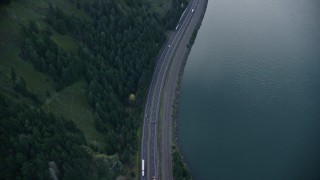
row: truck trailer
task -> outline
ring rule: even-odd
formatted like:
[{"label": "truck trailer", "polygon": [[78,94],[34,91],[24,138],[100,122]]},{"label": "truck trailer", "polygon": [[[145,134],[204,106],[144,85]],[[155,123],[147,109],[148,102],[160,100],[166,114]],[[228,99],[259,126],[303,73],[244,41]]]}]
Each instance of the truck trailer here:
[{"label": "truck trailer", "polygon": [[142,172],[142,176],[144,176],[144,159],[142,159],[142,166],[141,164]]}]

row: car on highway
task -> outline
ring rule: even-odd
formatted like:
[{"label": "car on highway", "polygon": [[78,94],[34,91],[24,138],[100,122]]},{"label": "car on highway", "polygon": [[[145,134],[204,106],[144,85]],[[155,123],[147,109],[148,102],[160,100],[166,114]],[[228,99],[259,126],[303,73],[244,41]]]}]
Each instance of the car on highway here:
[{"label": "car on highway", "polygon": [[172,46],[169,44],[168,47],[169,48]]},{"label": "car on highway", "polygon": [[192,9],[191,12],[192,14],[194,11],[194,9]]}]

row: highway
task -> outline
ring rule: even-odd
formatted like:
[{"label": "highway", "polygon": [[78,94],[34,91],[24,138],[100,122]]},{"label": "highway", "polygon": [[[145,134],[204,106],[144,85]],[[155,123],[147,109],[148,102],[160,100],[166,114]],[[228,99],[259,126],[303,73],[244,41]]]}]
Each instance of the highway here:
[{"label": "highway", "polygon": [[[165,156],[170,158],[162,158],[161,166],[168,164],[169,170],[164,171],[160,172],[159,168],[160,164],[159,159],[158,145],[163,137],[158,135],[158,129],[161,100],[163,94],[165,94],[163,91],[166,84],[166,80],[169,69],[171,74],[174,69],[170,69],[170,65],[174,55],[176,51],[185,32],[189,27],[189,23],[196,11],[198,5],[201,0],[191,0],[188,5],[185,11],[182,15],[179,21],[179,26],[171,35],[158,59],[148,93],[144,115],[142,134],[141,148],[140,167],[140,173],[139,175],[141,179],[160,179],[161,175],[165,179],[172,179],[172,175],[171,148],[171,144],[169,144],[169,147],[161,145],[161,148],[166,148],[165,152],[166,154]],[[142,159],[144,159],[144,173],[141,173],[142,165]],[[193,29],[191,29],[188,34],[190,39]],[[175,89],[176,84],[174,84],[170,89]],[[161,154],[165,151],[161,150]],[[166,138],[167,140],[169,135],[167,135]],[[170,143],[172,141],[165,141]],[[168,122],[165,123],[171,123],[170,121]],[[176,77],[172,79],[177,79]],[[166,133],[169,131],[165,131]]]}]

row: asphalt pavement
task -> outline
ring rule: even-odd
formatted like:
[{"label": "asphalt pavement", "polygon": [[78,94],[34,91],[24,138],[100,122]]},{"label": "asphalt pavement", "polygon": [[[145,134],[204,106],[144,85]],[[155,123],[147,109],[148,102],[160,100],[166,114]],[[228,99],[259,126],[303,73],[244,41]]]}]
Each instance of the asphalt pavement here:
[{"label": "asphalt pavement", "polygon": [[[143,125],[142,140],[141,148],[140,169],[142,169],[141,164],[143,158],[145,160],[144,175],[143,177],[140,170],[140,179],[163,179],[168,180],[172,179],[172,159],[171,155],[172,133],[172,106],[179,73],[183,67],[183,59],[185,59],[188,52],[187,45],[194,29],[201,19],[202,14],[204,13],[206,0],[191,0],[188,5],[179,22],[179,26],[171,35],[158,59],[149,90],[145,109]],[[160,120],[160,106],[162,104],[163,112]],[[160,122],[160,133],[158,136],[158,126]]]}]

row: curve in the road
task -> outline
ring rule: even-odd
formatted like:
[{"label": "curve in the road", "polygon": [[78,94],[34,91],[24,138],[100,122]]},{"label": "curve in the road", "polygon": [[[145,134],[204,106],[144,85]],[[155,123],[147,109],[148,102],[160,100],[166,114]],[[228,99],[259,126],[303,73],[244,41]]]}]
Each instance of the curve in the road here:
[{"label": "curve in the road", "polygon": [[147,101],[145,109],[143,125],[142,137],[141,156],[141,163],[143,158],[145,162],[144,172],[144,176],[141,174],[141,179],[153,179],[153,177],[158,177],[158,173],[157,154],[158,156],[157,147],[157,124],[159,115],[160,103],[162,92],[163,87],[168,67],[181,38],[191,19],[193,15],[193,11],[196,7],[199,0],[191,0],[185,11],[180,19],[179,23],[180,27],[174,32],[173,32],[165,46],[158,60],[148,93]]}]

